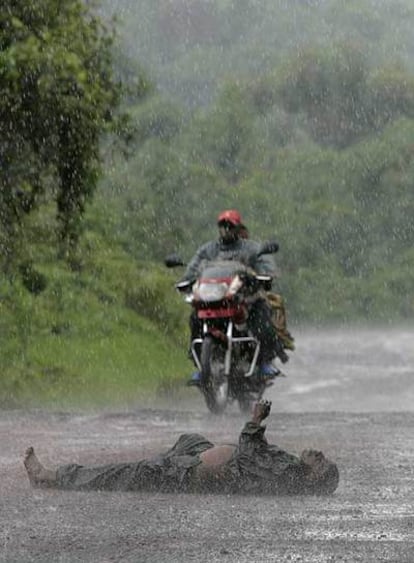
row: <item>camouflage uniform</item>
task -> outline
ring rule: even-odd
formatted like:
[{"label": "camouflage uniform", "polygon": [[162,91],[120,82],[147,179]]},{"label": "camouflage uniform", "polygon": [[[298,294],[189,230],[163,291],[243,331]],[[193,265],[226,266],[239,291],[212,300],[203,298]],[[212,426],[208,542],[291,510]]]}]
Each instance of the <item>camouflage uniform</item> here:
[{"label": "camouflage uniform", "polygon": [[317,478],[309,479],[309,466],[304,463],[300,457],[289,453],[274,445],[269,445],[264,437],[265,427],[253,422],[247,422],[239,436],[239,442],[231,459],[223,466],[219,479],[214,477],[206,478],[205,472],[198,473],[201,453],[213,447],[212,443],[199,434],[183,434],[174,446],[164,454],[152,459],[129,463],[111,464],[99,467],[86,467],[74,464],[63,466],[57,470],[56,488],[72,490],[142,491],[216,493],[234,494],[238,493],[267,494],[317,494],[333,492],[337,487],[339,475],[335,464],[326,460],[326,471]]}]

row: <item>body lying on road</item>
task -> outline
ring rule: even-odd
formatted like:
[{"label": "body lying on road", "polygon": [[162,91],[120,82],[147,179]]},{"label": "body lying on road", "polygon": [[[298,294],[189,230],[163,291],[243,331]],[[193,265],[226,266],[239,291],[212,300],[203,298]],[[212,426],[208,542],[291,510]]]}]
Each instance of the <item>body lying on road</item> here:
[{"label": "body lying on road", "polygon": [[321,451],[305,450],[299,457],[268,443],[264,435],[266,427],[260,424],[270,413],[271,403],[266,400],[255,404],[251,420],[246,423],[240,434],[238,445],[215,445],[199,434],[183,434],[170,450],[152,459],[90,467],[74,464],[61,466],[54,470],[45,468],[38,460],[32,447],[27,449],[24,462],[32,487],[55,488],[66,490],[105,491],[142,491],[240,494],[244,493],[259,494],[330,494],[338,487],[339,474],[336,464],[327,459]]}]

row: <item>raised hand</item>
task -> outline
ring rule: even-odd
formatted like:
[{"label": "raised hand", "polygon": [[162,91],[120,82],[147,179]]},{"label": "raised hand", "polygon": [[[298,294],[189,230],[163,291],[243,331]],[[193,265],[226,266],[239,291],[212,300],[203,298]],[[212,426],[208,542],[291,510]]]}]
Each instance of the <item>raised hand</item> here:
[{"label": "raised hand", "polygon": [[252,422],[259,424],[269,415],[271,408],[272,402],[267,400],[262,400],[255,403],[253,407],[252,416]]}]

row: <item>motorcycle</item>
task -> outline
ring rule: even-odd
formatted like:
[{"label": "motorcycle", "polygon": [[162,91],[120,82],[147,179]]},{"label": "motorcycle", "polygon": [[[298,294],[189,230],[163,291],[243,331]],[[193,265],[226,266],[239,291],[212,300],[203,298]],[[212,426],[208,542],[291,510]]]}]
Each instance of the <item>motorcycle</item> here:
[{"label": "motorcycle", "polygon": [[[270,290],[273,276],[255,274],[239,261],[213,261],[206,263],[198,279],[179,282],[174,287],[185,296],[185,301],[191,305],[201,327],[200,335],[191,341],[191,356],[200,373],[199,388],[203,395],[208,409],[215,414],[223,413],[228,403],[237,401],[242,412],[249,411],[253,402],[259,400],[269,385],[258,373],[257,362],[260,350],[260,343],[250,332],[247,327],[247,320],[249,312],[249,302],[260,289]],[[270,241],[261,245],[257,255],[275,253],[278,249],[278,243]],[[179,256],[172,255],[165,259],[165,264],[168,268],[185,265]]]}]

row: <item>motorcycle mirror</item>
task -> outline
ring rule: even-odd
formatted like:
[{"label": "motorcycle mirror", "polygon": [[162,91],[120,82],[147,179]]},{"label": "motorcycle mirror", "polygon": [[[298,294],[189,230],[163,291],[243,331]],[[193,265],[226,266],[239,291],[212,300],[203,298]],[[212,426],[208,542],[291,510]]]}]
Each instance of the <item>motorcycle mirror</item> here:
[{"label": "motorcycle mirror", "polygon": [[170,255],[169,255],[164,259],[164,263],[167,268],[173,268],[179,266],[184,266],[185,264],[182,259],[178,254],[174,253]]},{"label": "motorcycle mirror", "polygon": [[184,280],[175,284],[176,289],[181,292],[189,292],[194,281],[192,280]]},{"label": "motorcycle mirror", "polygon": [[259,250],[258,255],[259,256],[266,254],[273,254],[277,252],[279,248],[279,244],[274,240],[270,240],[262,244]]}]

